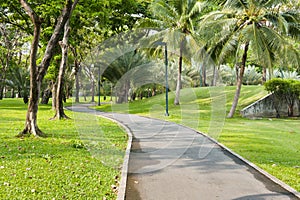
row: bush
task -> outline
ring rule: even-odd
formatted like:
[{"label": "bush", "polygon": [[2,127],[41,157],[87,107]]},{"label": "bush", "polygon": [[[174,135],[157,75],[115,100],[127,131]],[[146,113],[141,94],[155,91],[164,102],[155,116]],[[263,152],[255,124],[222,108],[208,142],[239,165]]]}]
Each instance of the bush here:
[{"label": "bush", "polygon": [[293,116],[293,109],[295,102],[299,102],[298,103],[299,106],[300,86],[300,81],[289,79],[284,79],[276,78],[270,80],[265,83],[265,89],[269,92],[273,93],[274,99],[274,106],[277,113],[277,117],[280,117],[279,112],[279,107],[285,99],[288,105],[288,116]]}]

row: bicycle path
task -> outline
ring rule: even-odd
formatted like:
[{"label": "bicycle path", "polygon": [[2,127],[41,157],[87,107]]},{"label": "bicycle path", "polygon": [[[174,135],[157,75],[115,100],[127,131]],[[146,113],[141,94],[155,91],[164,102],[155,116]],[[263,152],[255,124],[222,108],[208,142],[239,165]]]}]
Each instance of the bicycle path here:
[{"label": "bicycle path", "polygon": [[193,130],[174,123],[128,114],[105,113],[89,109],[87,105],[74,105],[68,109],[79,112],[84,112],[99,115],[113,119],[124,125],[129,129],[133,135],[133,140],[129,160],[128,175],[125,198],[129,200],[199,200],[272,200],[298,199],[298,193],[291,188],[286,189],[263,175],[248,164],[234,155],[230,152],[207,137]]}]

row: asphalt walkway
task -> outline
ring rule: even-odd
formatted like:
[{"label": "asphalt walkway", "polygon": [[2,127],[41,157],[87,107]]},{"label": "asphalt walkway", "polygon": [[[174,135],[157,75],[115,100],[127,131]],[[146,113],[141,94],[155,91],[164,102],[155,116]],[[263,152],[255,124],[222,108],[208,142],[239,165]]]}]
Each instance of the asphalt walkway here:
[{"label": "asphalt walkway", "polygon": [[125,196],[127,200],[186,200],[271,200],[299,199],[296,196],[257,171],[240,159],[205,136],[191,129],[169,122],[132,115],[126,114],[104,113],[88,109],[87,105],[76,105],[71,108],[73,111],[86,112],[107,117],[115,120],[121,123],[130,129],[134,137],[130,154],[126,192]]}]

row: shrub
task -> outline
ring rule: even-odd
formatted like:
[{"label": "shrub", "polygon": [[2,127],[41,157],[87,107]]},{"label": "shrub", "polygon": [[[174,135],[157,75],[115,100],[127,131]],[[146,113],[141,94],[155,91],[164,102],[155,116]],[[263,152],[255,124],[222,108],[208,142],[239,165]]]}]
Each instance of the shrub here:
[{"label": "shrub", "polygon": [[288,116],[293,116],[294,110],[293,112],[293,108],[296,101],[297,102],[299,106],[300,86],[300,81],[289,79],[285,79],[275,78],[270,80],[265,83],[265,89],[269,92],[273,93],[274,101],[273,101],[275,109],[277,113],[277,117],[280,117],[279,113],[279,109],[281,105],[284,100],[287,102],[288,106]]}]

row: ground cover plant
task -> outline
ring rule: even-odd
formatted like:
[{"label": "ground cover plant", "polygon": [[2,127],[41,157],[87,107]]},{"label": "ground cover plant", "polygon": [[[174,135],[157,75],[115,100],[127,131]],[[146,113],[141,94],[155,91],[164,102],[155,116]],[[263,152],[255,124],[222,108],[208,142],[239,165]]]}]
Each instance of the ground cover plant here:
[{"label": "ground cover plant", "polygon": [[[127,135],[119,126],[106,119],[96,117],[86,114],[75,114],[66,110],[67,115],[73,118],[71,120],[52,121],[48,119],[53,115],[50,105],[40,105],[39,110],[39,127],[47,134],[48,138],[38,138],[32,137],[18,138],[14,137],[23,128],[27,106],[22,101],[22,99],[5,99],[0,102],[0,195],[0,199],[116,199],[116,188],[120,179],[120,166],[122,165],[124,153],[127,143]],[[108,152],[114,154],[113,161],[107,159]],[[85,123],[85,129],[78,128]],[[88,135],[83,131],[89,130]]]},{"label": "ground cover plant", "polygon": [[[222,91],[223,95],[212,95],[217,88],[204,88],[186,89],[182,90],[182,101],[180,106],[174,106],[172,103],[174,99],[174,94],[170,93],[169,111],[170,115],[169,117],[164,116],[165,95],[159,95],[151,98],[120,105],[112,104],[103,105],[95,108],[104,111],[122,112],[124,113],[129,112],[135,114],[162,119],[186,125],[209,135],[213,137],[234,151],[257,165],[283,181],[300,192],[300,127],[299,118],[268,119],[270,118],[252,120],[243,118],[239,116],[237,111],[234,118],[230,119],[226,118],[225,108],[228,114],[233,98],[235,87],[227,87]],[[243,86],[238,108],[238,111],[255,101],[259,99],[267,94],[263,86]],[[226,99],[224,105],[220,104],[219,107],[213,106],[214,98]],[[212,115],[213,109],[221,111],[215,115]],[[224,125],[222,129],[218,129],[218,127]],[[225,106],[224,111],[221,106]]]}]

